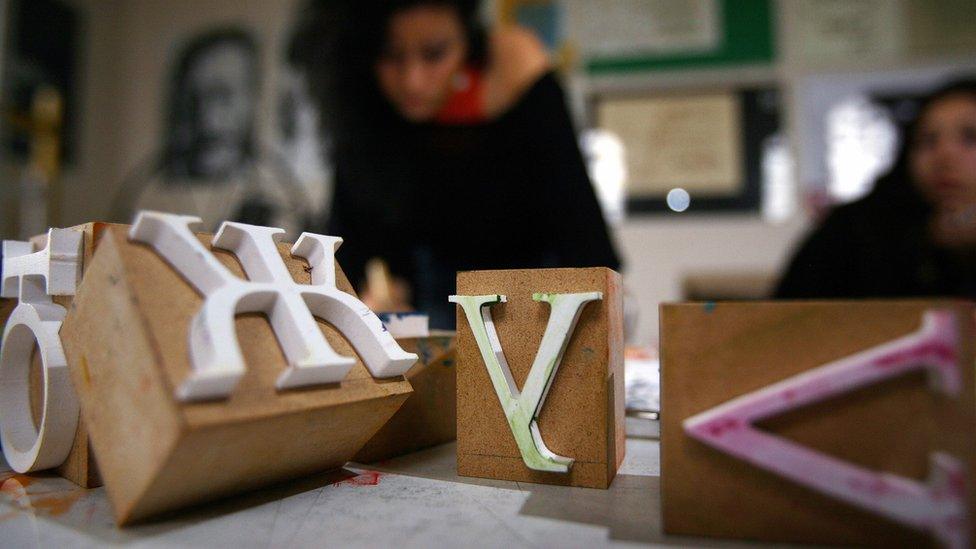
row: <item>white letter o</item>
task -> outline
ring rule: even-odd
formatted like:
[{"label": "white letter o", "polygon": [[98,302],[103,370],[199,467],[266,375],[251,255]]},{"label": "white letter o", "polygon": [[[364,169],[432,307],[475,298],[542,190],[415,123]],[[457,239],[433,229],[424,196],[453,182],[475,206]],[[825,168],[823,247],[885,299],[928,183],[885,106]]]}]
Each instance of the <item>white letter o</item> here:
[{"label": "white letter o", "polygon": [[[64,308],[54,303],[21,303],[12,312],[4,330],[0,358],[0,429],[4,456],[12,469],[20,474],[52,468],[64,462],[72,447],[78,423],[79,409],[60,339],[59,332],[65,313]],[[30,406],[30,374],[31,356],[36,340],[43,367],[43,406],[39,427],[35,427]]]}]

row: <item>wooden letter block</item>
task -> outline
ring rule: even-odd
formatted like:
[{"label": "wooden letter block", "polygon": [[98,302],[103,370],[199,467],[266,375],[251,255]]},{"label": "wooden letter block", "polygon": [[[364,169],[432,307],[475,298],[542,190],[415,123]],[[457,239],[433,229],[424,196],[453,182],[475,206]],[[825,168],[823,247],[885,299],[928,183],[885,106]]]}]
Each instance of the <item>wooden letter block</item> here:
[{"label": "wooden letter block", "polygon": [[92,256],[97,234],[105,224],[90,223],[67,229],[54,229],[27,242],[5,241],[2,273],[3,297],[0,301],[0,328],[4,335],[0,359],[0,421],[3,425],[4,450],[8,462],[17,472],[26,473],[49,469],[84,488],[101,486],[84,423],[79,417],[78,402],[71,382],[59,332],[84,270]]},{"label": "wooden letter block", "polygon": [[[305,319],[296,303],[291,311],[270,308],[272,300],[293,300],[296,295],[333,304],[330,314],[345,314],[342,301],[356,298],[344,275],[331,259],[331,249],[296,247],[296,253],[308,253],[309,262],[293,256],[290,246],[249,239],[246,228],[223,231],[226,246],[247,251],[239,256],[211,247],[211,235],[195,235],[204,248],[197,260],[206,264],[206,273],[192,284],[152,246],[131,240],[128,226],[106,229],[62,329],[66,355],[117,523],[126,524],[182,507],[276,482],[342,466],[368,441],[410,395],[410,385],[400,376],[376,380],[357,353],[364,345],[364,331],[343,337],[333,325],[315,317],[312,331],[291,332],[304,327],[270,323]],[[205,341],[200,334],[228,334],[215,315],[198,321],[207,298],[233,284],[224,269],[239,279],[267,285],[264,294],[245,295],[235,308],[225,309],[234,325],[226,339]],[[396,351],[399,358],[408,356],[394,344],[371,355],[380,359]],[[357,327],[377,318],[366,310],[359,319],[341,321]],[[338,382],[314,383],[341,368],[345,374]],[[296,358],[294,353],[310,341],[317,354]],[[326,295],[322,283],[334,283],[346,296]],[[166,239],[155,241],[170,250],[187,244]],[[229,357],[230,362],[212,362],[214,357]]]},{"label": "wooden letter block", "polygon": [[455,440],[457,423],[456,402],[457,396],[455,335],[448,332],[444,334],[432,334],[426,337],[408,338],[397,340],[406,351],[419,355],[420,361],[404,375],[414,391],[396,413],[357,454],[353,460],[360,463],[371,463],[389,459]]},{"label": "wooden letter block", "polygon": [[457,275],[457,294],[450,299],[458,304],[457,439],[458,474],[465,476],[598,488],[608,488],[625,454],[622,295],[620,275],[607,268],[479,271],[462,272]]},{"label": "wooden letter block", "polygon": [[662,436],[662,500],[664,528],[667,533],[769,541],[870,546],[927,546],[970,547],[976,516],[976,399],[974,392],[975,306],[963,302],[892,301],[888,302],[808,302],[685,304],[661,306]]}]

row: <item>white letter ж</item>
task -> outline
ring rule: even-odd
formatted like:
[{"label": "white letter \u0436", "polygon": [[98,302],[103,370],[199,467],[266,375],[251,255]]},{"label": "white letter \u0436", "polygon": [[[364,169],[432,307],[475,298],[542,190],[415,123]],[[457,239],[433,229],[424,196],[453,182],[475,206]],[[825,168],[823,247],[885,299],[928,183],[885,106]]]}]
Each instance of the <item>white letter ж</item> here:
[{"label": "white letter \u0436", "polygon": [[354,358],[341,356],[328,344],[313,316],[317,316],[331,323],[350,341],[374,377],[390,377],[404,374],[417,360],[417,355],[404,352],[371,310],[355,297],[339,290],[335,282],[334,252],[342,242],[342,238],[303,233],[291,250],[292,255],[307,259],[312,268],[310,285],[295,283],[278,251],[274,236],[285,233],[282,229],[224,222],[212,240],[213,247],[234,252],[250,280],[243,280],[232,274],[199,241],[188,227],[201,221],[196,217],[145,211],[139,213],[129,235],[130,239],[148,244],[205,297],[204,305],[192,320],[189,336],[190,355],[193,371],[176,393],[181,400],[195,400],[227,397],[246,370],[236,334],[235,315],[251,312],[265,312],[288,361],[288,367],[278,378],[276,386],[281,389],[342,381],[355,362]]}]

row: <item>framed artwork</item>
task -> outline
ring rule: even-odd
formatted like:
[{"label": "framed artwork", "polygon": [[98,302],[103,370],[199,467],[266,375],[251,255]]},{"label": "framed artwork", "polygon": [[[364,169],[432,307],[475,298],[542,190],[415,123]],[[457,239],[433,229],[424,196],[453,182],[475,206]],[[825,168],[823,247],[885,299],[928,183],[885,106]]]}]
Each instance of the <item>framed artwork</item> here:
[{"label": "framed artwork", "polygon": [[591,109],[593,126],[617,136],[623,146],[626,174],[626,199],[628,213],[666,212],[677,208],[668,205],[668,195],[674,190],[684,190],[690,199],[688,211],[757,211],[760,205],[762,182],[762,160],[764,145],[779,129],[779,93],[771,87],[746,89],[614,94],[602,94],[595,97]]},{"label": "framed artwork", "polygon": [[571,3],[569,17],[572,36],[579,38],[583,65],[587,73],[593,76],[652,71],[693,69],[707,67],[729,67],[747,65],[770,65],[776,57],[775,8],[773,0],[597,0]]},{"label": "framed artwork", "polygon": [[[112,201],[111,218],[119,221],[130,220],[139,210],[178,211],[199,216],[207,227],[216,229],[221,220],[230,220],[256,225],[281,227],[293,233],[310,223],[313,203],[285,153],[312,156],[319,151],[304,149],[308,142],[298,143],[296,138],[306,136],[315,124],[314,115],[292,101],[286,102],[282,114],[288,117],[283,135],[294,140],[279,148],[259,146],[258,117],[264,74],[261,65],[262,45],[252,27],[220,24],[179,38],[173,42],[170,66],[159,82],[168,88],[167,98],[160,106],[163,121],[158,148],[132,170],[119,187]],[[296,76],[283,70],[279,85],[294,84],[292,100],[305,90]]]},{"label": "framed artwork", "polygon": [[258,103],[258,86],[260,81],[258,43],[249,30],[230,27],[217,29],[195,36],[182,46],[176,58],[170,80],[161,170],[170,180],[182,185],[189,183],[209,185],[216,181],[230,179],[255,160],[255,121]]},{"label": "framed artwork", "polygon": [[677,55],[706,55],[715,53],[720,48],[722,36],[720,0],[587,0],[587,2],[567,2],[567,23],[569,34],[578,45],[581,55],[587,60]]}]

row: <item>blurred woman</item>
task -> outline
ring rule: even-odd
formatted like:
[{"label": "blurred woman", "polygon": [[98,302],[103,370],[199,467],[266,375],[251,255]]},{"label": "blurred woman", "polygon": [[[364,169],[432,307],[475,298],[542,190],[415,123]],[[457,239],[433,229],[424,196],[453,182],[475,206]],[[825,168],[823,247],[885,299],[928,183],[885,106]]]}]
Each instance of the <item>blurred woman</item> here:
[{"label": "blurred woman", "polygon": [[619,263],[586,171],[562,92],[542,45],[527,31],[506,25],[484,34],[478,23],[478,1],[395,0],[354,3],[347,12],[339,2],[318,2],[319,13],[308,21],[328,21],[341,29],[336,41],[305,48],[311,58],[327,50],[335,52],[334,71],[318,69],[325,112],[336,113],[325,122],[334,134],[335,193],[328,231],[346,239],[338,257],[354,285],[363,283],[365,262],[376,255],[387,261],[393,274],[411,288],[413,306],[430,314],[433,327],[453,326],[454,311],[446,299],[454,291],[456,271],[480,269],[606,266],[619,269]]},{"label": "blurred woman", "polygon": [[915,121],[908,130],[905,146],[892,170],[878,181],[874,191],[862,200],[835,209],[799,249],[779,285],[776,295],[781,298],[829,298],[951,296],[976,298],[976,81],[966,80],[947,85],[924,100]]}]

